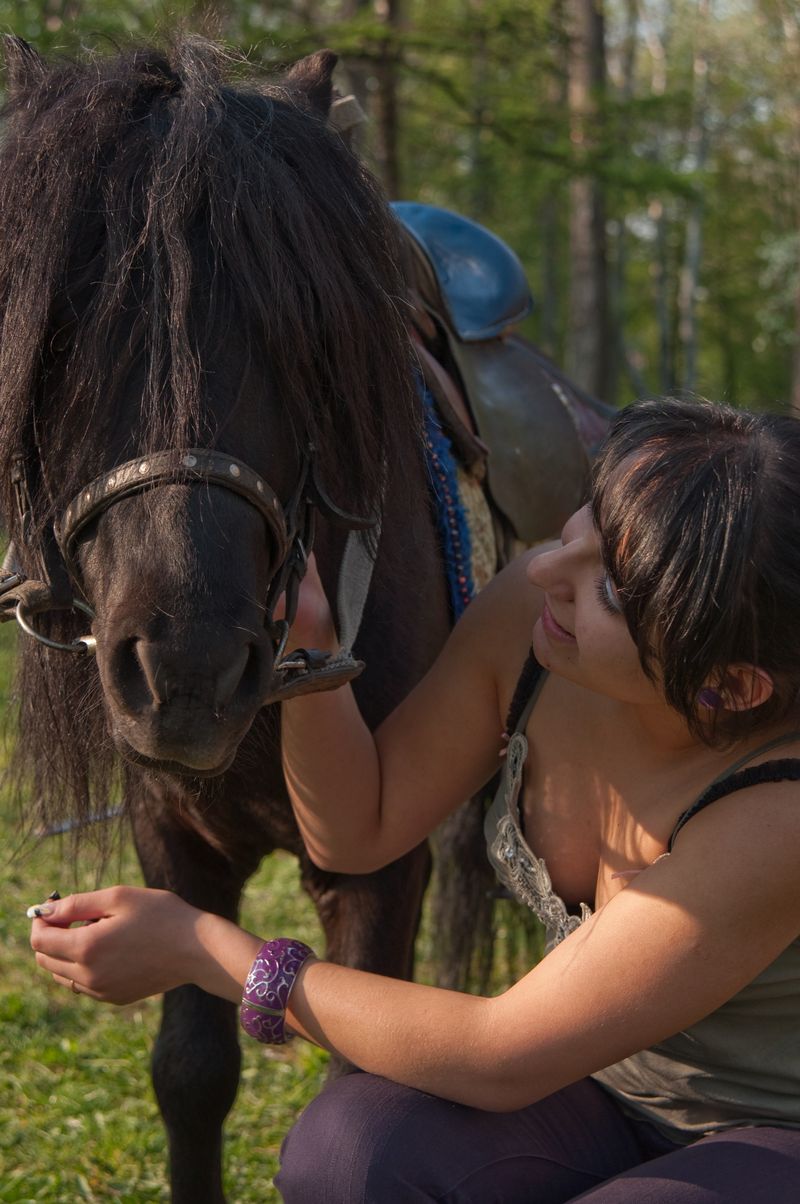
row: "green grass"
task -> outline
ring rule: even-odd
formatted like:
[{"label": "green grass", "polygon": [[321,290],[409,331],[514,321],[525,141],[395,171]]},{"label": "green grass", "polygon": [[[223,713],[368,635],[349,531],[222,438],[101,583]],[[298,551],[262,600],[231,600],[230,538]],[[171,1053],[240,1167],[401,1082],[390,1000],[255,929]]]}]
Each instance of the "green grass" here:
[{"label": "green grass", "polygon": [[[0,930],[3,969],[0,1006],[3,1039],[0,1051],[0,1202],[120,1201],[129,1204],[168,1200],[164,1135],[149,1077],[149,1057],[161,1010],[156,999],[118,1010],[72,996],[37,968],[29,948],[25,908],[67,873],[55,842],[43,840],[33,851],[3,866],[4,898]],[[226,1171],[231,1201],[247,1204],[279,1199],[270,1186],[282,1137],[304,1105],[321,1089],[327,1055],[300,1042],[286,1053],[246,1042],[241,1090],[227,1127]],[[316,916],[298,888],[293,860],[279,855],[270,859],[250,884],[243,922],[255,929],[288,929],[320,945]],[[142,881],[131,852],[125,851],[121,877],[128,882]],[[85,885],[93,885],[92,868],[88,865]],[[278,910],[274,899],[285,900]]]},{"label": "green grass", "polygon": [[[124,1201],[129,1204],[168,1200],[164,1135],[149,1077],[149,1057],[159,1018],[158,1000],[116,1010],[75,997],[55,985],[36,967],[29,946],[25,907],[65,875],[58,851],[43,844],[29,855],[3,867],[6,886],[0,932],[3,968],[0,1008],[3,1038],[0,1054],[0,1202]],[[246,1042],[241,1090],[227,1127],[226,1172],[231,1200],[246,1204],[279,1199],[270,1185],[282,1137],[304,1105],[318,1092],[324,1079],[326,1055],[302,1043],[284,1053]],[[276,917],[275,897],[284,899],[292,913],[288,929],[320,944],[316,919],[297,887],[294,865],[288,857],[275,856],[250,885],[244,922],[258,931],[270,916],[269,927],[287,928],[286,921]],[[123,865],[125,881],[141,881],[129,851]]]},{"label": "green grass", "polygon": [[[76,865],[67,838],[49,837],[22,843],[7,802],[0,798],[0,1026],[0,1204],[72,1204],[77,1201],[147,1204],[168,1201],[165,1137],[149,1077],[149,1057],[161,1013],[158,999],[118,1009],[73,996],[37,968],[30,948],[26,908],[57,887],[63,892],[96,887],[96,867],[90,850]],[[281,1140],[303,1107],[320,1091],[325,1077],[327,1055],[301,1041],[282,1051],[244,1041],[242,1078],[238,1099],[226,1125],[225,1178],[230,1204],[269,1204],[280,1199],[272,1186]],[[248,885],[241,918],[255,932],[290,932],[320,949],[324,946],[316,914],[299,885],[296,862],[284,854],[268,857]],[[520,976],[534,959],[540,938],[528,916],[505,903],[498,908],[495,986]],[[102,881],[141,882],[141,876],[130,841],[126,841]],[[0,626],[0,701],[8,700],[8,681],[16,631],[8,624]],[[419,978],[430,981],[436,941],[425,922],[418,943]]]},{"label": "green grass", "polygon": [[[150,1081],[149,1058],[161,1011],[158,999],[119,1009],[72,996],[36,967],[30,948],[26,908],[57,886],[63,892],[96,886],[96,870],[91,851],[76,866],[67,841],[57,836],[22,843],[7,802],[0,803],[0,895],[0,1202],[64,1204],[80,1201],[143,1204],[169,1201],[164,1133]],[[318,1093],[324,1081],[327,1054],[299,1042],[285,1052],[244,1042],[243,1072],[238,1099],[226,1127],[225,1174],[230,1204],[267,1204],[280,1198],[271,1185],[282,1138],[302,1108]],[[295,860],[278,854],[266,860],[248,886],[242,921],[255,931],[288,931],[319,947],[323,944],[315,912],[299,886]],[[141,875],[130,842],[126,842],[104,880],[141,883]],[[5,701],[15,632],[8,624],[0,627],[0,694]]]}]

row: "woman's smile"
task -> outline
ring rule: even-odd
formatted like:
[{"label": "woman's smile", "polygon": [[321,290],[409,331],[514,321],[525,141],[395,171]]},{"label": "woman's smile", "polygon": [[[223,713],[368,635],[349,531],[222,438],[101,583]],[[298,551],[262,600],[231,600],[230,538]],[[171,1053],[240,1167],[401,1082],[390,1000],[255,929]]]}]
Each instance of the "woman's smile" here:
[{"label": "woman's smile", "polygon": [[544,632],[550,638],[561,642],[573,644],[577,642],[574,635],[560,625],[553,615],[551,610],[549,604],[545,601],[541,614],[541,621]]}]

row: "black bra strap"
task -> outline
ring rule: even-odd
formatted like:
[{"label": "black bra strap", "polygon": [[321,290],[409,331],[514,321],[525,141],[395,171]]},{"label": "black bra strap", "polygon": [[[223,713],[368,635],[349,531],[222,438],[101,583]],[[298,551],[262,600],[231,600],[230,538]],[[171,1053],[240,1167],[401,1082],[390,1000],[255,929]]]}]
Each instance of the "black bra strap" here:
[{"label": "black bra strap", "polygon": [[536,688],[544,669],[530,650],[515,688],[508,712],[505,725],[505,734],[510,735],[515,732],[527,704]]},{"label": "black bra strap", "polygon": [[766,782],[775,782],[787,780],[800,781],[800,758],[785,758],[768,761],[731,774],[712,783],[696,802],[681,815],[669,839],[667,852],[672,851],[676,837],[687,822],[708,805],[729,794],[748,787]]}]

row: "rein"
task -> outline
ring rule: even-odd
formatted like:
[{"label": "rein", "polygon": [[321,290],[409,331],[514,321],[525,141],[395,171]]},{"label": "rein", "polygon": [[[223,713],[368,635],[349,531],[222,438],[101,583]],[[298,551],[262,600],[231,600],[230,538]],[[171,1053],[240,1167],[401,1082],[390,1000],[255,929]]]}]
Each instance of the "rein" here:
[{"label": "rein", "polygon": [[[13,564],[13,545],[5,561],[6,574],[0,581],[0,622],[14,617],[23,631],[46,646],[63,651],[96,652],[96,638],[87,634],[68,644],[48,639],[33,628],[32,615],[58,609],[75,609],[93,619],[91,607],[74,596],[73,585],[83,592],[77,554],[80,532],[119,500],[164,484],[215,485],[236,493],[259,511],[277,548],[278,566],[270,581],[265,602],[265,622],[273,647],[274,664],[272,684],[264,704],[320,689],[334,688],[360,674],[364,663],[354,660],[349,645],[336,656],[313,649],[298,649],[284,656],[290,628],[296,614],[300,587],[313,546],[317,511],[334,525],[349,531],[348,548],[358,533],[375,527],[379,520],[351,515],[336,506],[317,479],[314,445],[309,444],[302,458],[297,484],[285,506],[264,478],[237,457],[206,449],[171,449],[132,459],[101,475],[80,490],[46,534],[41,554],[42,580],[26,579]],[[21,532],[25,538],[30,529],[30,499],[19,456],[13,477]],[[281,597],[285,598],[284,618],[275,619],[275,610]],[[363,598],[352,604],[363,609]]]}]

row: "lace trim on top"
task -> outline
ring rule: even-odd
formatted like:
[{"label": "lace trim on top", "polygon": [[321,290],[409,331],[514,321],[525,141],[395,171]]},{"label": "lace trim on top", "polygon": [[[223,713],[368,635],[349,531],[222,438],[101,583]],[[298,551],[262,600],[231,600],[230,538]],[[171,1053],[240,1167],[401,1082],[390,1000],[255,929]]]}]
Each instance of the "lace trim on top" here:
[{"label": "lace trim on top", "polygon": [[504,791],[505,811],[499,818],[494,836],[489,846],[489,853],[498,878],[517,899],[531,910],[544,926],[547,951],[562,941],[593,914],[588,904],[580,903],[580,915],[571,915],[561,897],[554,892],[549,874],[544,860],[535,856],[525,840],[520,826],[518,805],[524,767],[528,752],[528,741],[522,732],[514,732],[510,737],[506,759]]}]

